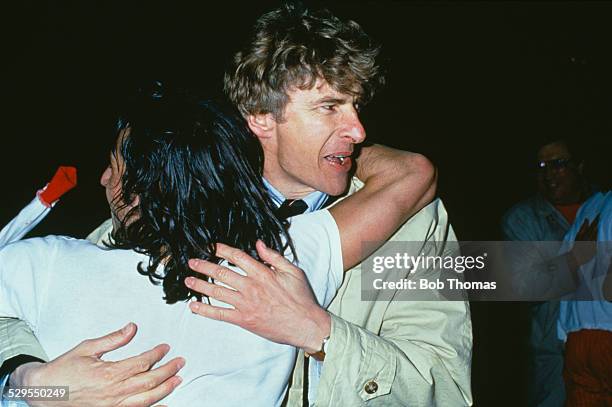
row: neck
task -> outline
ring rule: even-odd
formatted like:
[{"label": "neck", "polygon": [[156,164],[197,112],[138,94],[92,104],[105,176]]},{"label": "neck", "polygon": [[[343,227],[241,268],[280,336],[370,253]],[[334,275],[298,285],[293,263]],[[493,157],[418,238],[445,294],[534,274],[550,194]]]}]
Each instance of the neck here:
[{"label": "neck", "polygon": [[567,199],[564,199],[560,202],[556,204],[558,205],[569,205],[578,204],[584,201],[584,197],[585,195],[582,190],[578,190],[574,191],[565,198]]},{"label": "neck", "polygon": [[300,199],[315,191],[315,189],[304,184],[286,172],[279,164],[275,154],[271,154],[264,145],[264,153],[265,157],[264,162],[264,168],[263,175],[266,180],[287,199]]},{"label": "neck", "polygon": [[300,184],[284,176],[277,173],[264,170],[264,176],[267,181],[287,199],[301,199],[315,191],[314,189]]}]

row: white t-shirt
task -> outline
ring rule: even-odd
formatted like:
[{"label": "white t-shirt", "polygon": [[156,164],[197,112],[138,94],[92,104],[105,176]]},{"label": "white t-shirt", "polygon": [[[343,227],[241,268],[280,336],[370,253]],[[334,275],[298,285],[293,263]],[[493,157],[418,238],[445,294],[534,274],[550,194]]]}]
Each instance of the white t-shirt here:
[{"label": "white t-shirt", "polygon": [[[162,402],[172,406],[277,406],[282,402],[295,359],[296,348],[271,342],[233,325],[192,314],[186,301],[168,305],[162,300],[163,290],[160,285],[154,285],[135,269],[140,261],[147,265],[148,257],[130,250],[103,249],[86,241],[57,236],[16,241],[0,250],[0,315],[20,318],[28,323],[51,359],[55,358],[75,346],[79,340],[103,335],[133,320],[138,326],[138,333],[130,344],[106,355],[105,360],[117,360],[132,356],[162,343],[170,344],[171,350],[161,363],[178,356],[186,358],[186,366],[179,372],[184,382]],[[292,217],[290,231],[301,269],[305,271],[317,299],[324,308],[328,306],[341,283],[343,270],[339,232],[333,218],[327,210]]]}]

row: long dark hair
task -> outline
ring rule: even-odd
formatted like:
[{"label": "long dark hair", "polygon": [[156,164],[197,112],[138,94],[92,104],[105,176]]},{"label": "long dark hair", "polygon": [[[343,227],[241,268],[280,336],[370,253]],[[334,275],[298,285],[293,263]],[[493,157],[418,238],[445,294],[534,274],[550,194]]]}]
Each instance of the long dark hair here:
[{"label": "long dark hair", "polygon": [[219,262],[215,255],[215,243],[222,242],[241,249],[256,257],[255,242],[259,238],[270,247],[283,252],[291,245],[287,232],[288,222],[278,220],[274,214],[275,206],[269,197],[262,181],[263,163],[263,152],[259,142],[236,111],[228,103],[201,101],[176,93],[171,94],[158,83],[154,91],[136,98],[119,120],[118,133],[124,131],[127,135],[118,147],[125,162],[125,170],[121,178],[122,202],[130,202],[137,196],[140,203],[129,211],[113,234],[112,247],[130,249],[149,255],[148,265],[139,264],[138,271],[156,284],[162,281],[166,302],[170,304],[201,295],[186,288],[183,280],[188,276],[199,276],[188,268],[188,258],[199,258]]}]

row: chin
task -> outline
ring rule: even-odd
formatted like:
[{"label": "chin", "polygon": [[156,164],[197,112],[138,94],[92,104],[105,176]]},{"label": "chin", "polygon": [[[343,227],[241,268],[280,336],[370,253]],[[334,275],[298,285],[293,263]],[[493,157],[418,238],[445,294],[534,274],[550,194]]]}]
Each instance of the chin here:
[{"label": "chin", "polygon": [[321,189],[321,191],[331,196],[336,196],[341,195],[347,191],[348,189],[348,178],[346,178],[341,182],[330,184],[328,183],[325,187],[325,189]]}]

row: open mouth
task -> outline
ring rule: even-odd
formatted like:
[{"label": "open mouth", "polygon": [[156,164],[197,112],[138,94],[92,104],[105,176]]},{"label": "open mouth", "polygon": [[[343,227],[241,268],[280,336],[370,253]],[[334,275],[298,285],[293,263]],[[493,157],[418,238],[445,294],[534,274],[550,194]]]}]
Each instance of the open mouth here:
[{"label": "open mouth", "polygon": [[331,154],[324,157],[324,158],[331,163],[334,164],[342,166],[346,163],[350,163],[350,154]]}]

